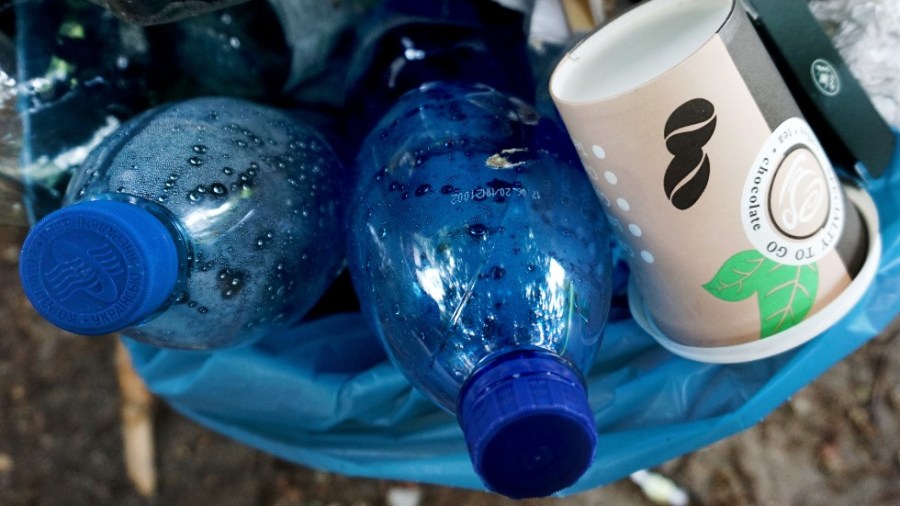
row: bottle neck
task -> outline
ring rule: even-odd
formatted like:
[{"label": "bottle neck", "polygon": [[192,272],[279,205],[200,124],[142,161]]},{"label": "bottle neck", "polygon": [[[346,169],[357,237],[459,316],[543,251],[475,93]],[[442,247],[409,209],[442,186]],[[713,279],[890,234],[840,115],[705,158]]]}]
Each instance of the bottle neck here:
[{"label": "bottle neck", "polygon": [[[188,275],[195,259],[193,243],[188,239],[190,235],[181,222],[168,208],[150,200],[125,193],[102,193],[85,200],[94,201],[102,201],[107,200],[126,203],[140,208],[154,217],[168,234],[171,239],[177,261],[177,268],[174,285],[170,293],[155,310],[143,319],[150,320],[167,309],[180,298],[184,296],[187,287]],[[84,201],[72,201],[71,204]]]}]

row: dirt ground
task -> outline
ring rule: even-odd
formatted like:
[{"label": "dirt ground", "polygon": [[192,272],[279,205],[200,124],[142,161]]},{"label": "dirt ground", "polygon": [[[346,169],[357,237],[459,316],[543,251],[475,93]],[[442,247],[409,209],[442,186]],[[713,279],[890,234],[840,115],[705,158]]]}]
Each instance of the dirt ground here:
[{"label": "dirt ground", "polygon": [[[17,276],[17,256],[25,231],[22,227],[0,226],[0,320],[5,330],[0,338],[0,506],[148,505],[288,506],[462,505],[512,504],[516,503],[494,495],[435,486],[352,478],[296,466],[222,437],[186,419],[160,403],[155,416],[156,445],[159,486],[155,498],[146,499],[137,493],[125,473],[119,413],[121,400],[114,369],[115,342],[113,337],[87,338],[67,334],[46,323],[34,312],[22,293]],[[704,449],[669,462],[656,471],[668,476],[689,493],[692,504],[723,505],[877,505],[900,504],[900,352],[899,324],[813,382],[756,427]],[[630,480],[622,481],[568,498],[523,501],[532,505],[652,504]]]}]

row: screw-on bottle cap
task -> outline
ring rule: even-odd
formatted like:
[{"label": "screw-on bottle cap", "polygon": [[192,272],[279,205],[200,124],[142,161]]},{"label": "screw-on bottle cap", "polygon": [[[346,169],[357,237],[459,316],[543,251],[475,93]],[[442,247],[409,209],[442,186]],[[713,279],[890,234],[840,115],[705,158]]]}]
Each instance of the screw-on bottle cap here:
[{"label": "screw-on bottle cap", "polygon": [[20,276],[25,293],[37,311],[54,325],[75,334],[98,335],[117,331],[140,322],[157,310],[172,293],[178,276],[178,253],[173,235],[158,218],[140,206],[120,201],[98,200],[79,203],[55,211],[36,224],[27,237],[20,255]]},{"label": "screw-on bottle cap", "polygon": [[596,430],[593,416],[580,375],[567,364],[551,355],[542,353],[522,353],[503,358],[482,368],[466,383],[460,400],[458,414],[475,470],[491,490],[516,499],[547,496],[571,485],[586,471],[592,460],[596,444]]}]

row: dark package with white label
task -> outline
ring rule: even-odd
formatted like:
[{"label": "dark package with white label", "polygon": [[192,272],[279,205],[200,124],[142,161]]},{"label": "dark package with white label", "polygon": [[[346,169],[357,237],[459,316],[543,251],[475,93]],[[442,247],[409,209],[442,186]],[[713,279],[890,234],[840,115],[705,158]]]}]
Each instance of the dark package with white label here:
[{"label": "dark package with white label", "polygon": [[846,168],[854,167],[859,177],[865,180],[879,177],[890,163],[894,151],[895,137],[891,129],[875,108],[871,100],[814,16],[805,0],[743,0],[753,22],[805,115],[828,153],[836,165]]}]

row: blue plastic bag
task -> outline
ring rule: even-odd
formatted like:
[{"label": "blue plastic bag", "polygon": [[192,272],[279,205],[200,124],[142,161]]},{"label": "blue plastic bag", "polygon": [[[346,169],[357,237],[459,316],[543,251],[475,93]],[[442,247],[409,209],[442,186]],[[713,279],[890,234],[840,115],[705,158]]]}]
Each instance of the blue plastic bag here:
[{"label": "blue plastic bag", "polygon": [[[455,419],[418,394],[391,364],[359,314],[333,315],[265,338],[251,346],[211,353],[161,350],[126,340],[136,369],[151,389],[184,415],[231,438],[295,463],[354,476],[407,480],[478,489],[483,485],[471,467],[462,433]],[[622,315],[608,324],[601,349],[587,380],[598,429],[598,447],[592,467],[565,495],[597,487],[695,450],[753,426],[796,392],[884,329],[900,312],[900,153],[896,153],[890,169],[867,188],[878,207],[883,251],[876,279],[854,309],[828,331],[799,348],[768,359],[733,365],[703,364],[675,356],[661,347],[620,307],[612,313]]]}]

